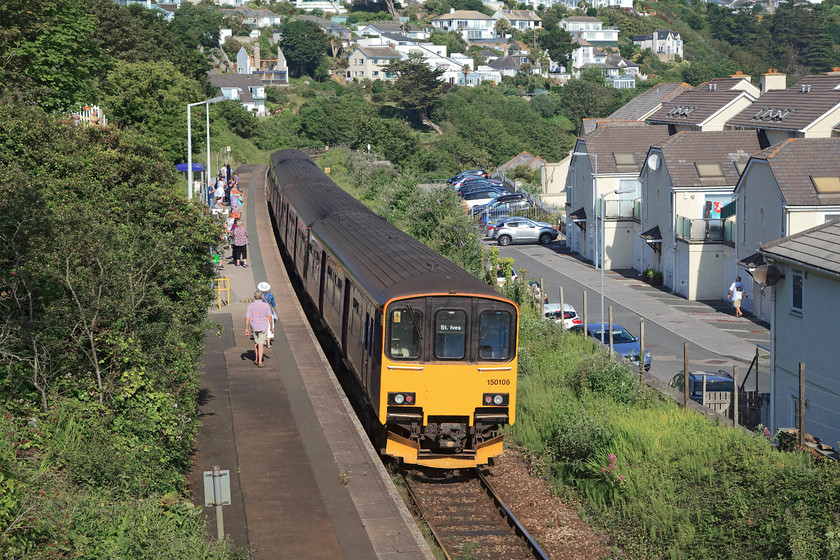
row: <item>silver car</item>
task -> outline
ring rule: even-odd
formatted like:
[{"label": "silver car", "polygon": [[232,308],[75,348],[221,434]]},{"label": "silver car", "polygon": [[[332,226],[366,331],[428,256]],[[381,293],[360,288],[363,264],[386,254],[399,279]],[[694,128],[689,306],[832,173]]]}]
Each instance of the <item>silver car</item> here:
[{"label": "silver car", "polygon": [[549,224],[544,222],[539,222],[523,217],[514,217],[503,220],[499,223],[489,235],[497,240],[499,245],[506,246],[512,243],[533,243],[548,244],[554,241],[558,236],[558,231]]}]

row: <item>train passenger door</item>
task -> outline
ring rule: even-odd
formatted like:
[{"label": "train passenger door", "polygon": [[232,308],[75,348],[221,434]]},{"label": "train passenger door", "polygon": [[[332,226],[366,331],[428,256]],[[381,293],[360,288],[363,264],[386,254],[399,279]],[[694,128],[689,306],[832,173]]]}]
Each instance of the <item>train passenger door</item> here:
[{"label": "train passenger door", "polygon": [[354,285],[349,279],[345,277],[344,282],[344,287],[342,309],[341,314],[341,345],[345,355],[349,360],[350,356],[350,352],[348,350],[348,333],[350,326],[350,321],[352,320],[350,307],[351,293],[353,291]]},{"label": "train passenger door", "polygon": [[362,338],[362,355],[360,376],[362,381],[363,388],[368,392],[369,386],[370,370],[373,327],[373,318],[371,315],[369,307],[365,301],[363,312],[364,312],[364,320]]}]

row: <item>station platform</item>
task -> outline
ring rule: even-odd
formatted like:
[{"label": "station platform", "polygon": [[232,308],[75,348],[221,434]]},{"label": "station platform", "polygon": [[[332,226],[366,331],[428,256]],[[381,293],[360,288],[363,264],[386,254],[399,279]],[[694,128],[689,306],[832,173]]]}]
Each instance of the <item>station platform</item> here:
[{"label": "station platform", "polygon": [[[434,558],[357,419],[315,337],[294,292],[272,232],[265,194],[266,165],[244,165],[237,169],[245,199],[243,220],[249,234],[248,268],[233,266],[228,251],[220,274],[229,280],[229,302],[212,308],[208,317],[222,328],[207,333],[199,402],[200,424],[190,481],[193,502],[204,510],[209,534],[216,536],[216,508],[204,508],[203,472],[215,465],[230,471],[231,505],[223,507],[224,532],[236,548],[247,548],[254,559],[368,559],[393,560]],[[266,349],[264,369],[254,365],[254,344],[245,334],[245,313],[258,283],[267,280],[276,299],[279,316],[271,349]]]}]

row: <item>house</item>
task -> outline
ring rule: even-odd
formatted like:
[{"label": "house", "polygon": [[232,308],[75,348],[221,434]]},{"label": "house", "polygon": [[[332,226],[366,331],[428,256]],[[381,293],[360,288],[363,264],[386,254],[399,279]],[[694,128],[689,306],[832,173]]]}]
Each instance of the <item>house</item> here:
[{"label": "house", "polygon": [[504,175],[517,167],[525,165],[529,167],[533,170],[541,169],[545,164],[545,160],[537,156],[533,156],[526,151],[524,151],[496,168],[494,175]]},{"label": "house", "polygon": [[836,136],[835,128],[840,122],[840,72],[832,72],[827,74],[807,76],[788,89],[772,89],[765,92],[758,101],[727,121],[728,126],[739,129],[751,129],[760,131],[767,136],[767,145],[777,143],[789,138],[823,138]]},{"label": "house", "polygon": [[223,16],[236,18],[241,15],[243,24],[253,27],[260,28],[275,26],[280,25],[282,21],[280,16],[268,10],[262,9],[254,9],[244,4],[233,9],[224,9],[220,10]]},{"label": "house", "polygon": [[720,131],[725,129],[727,121],[752,104],[759,96],[759,90],[750,81],[748,76],[739,76],[712,80],[701,84],[691,90],[684,91],[678,96],[662,104],[661,108],[646,119],[649,124],[665,124],[672,128],[672,132],[683,131]]},{"label": "house", "polygon": [[[840,217],[840,138],[794,138],[769,147],[752,156],[734,191],[736,197],[735,216],[734,252],[728,258],[727,276],[730,280],[739,274],[743,280],[750,280],[749,270],[754,266],[761,246]],[[744,287],[743,309],[762,319],[768,320],[771,309],[770,293],[766,291],[762,297],[759,286],[755,282],[743,281]]]},{"label": "house", "polygon": [[489,64],[489,67],[499,72],[503,76],[507,76],[511,77],[515,76],[520,72],[521,62],[519,58],[506,53]]},{"label": "house", "polygon": [[309,15],[302,15],[297,18],[303,21],[310,21],[316,23],[324,33],[337,37],[343,41],[349,41],[352,35],[350,29],[331,20]]},{"label": "house", "polygon": [[571,60],[572,68],[578,71],[588,65],[596,65],[600,66],[604,64],[606,60],[607,54],[603,51],[581,38],[573,38],[573,42],[577,43],[579,47],[572,51]]},{"label": "house", "polygon": [[254,74],[220,74],[214,70],[208,73],[211,86],[218,88],[226,99],[235,100],[256,116],[266,116],[265,101],[265,87],[260,77]]},{"label": "house", "polygon": [[466,42],[481,39],[491,39],[495,37],[496,33],[494,27],[496,20],[489,16],[477,11],[471,10],[457,10],[451,9],[450,13],[435,17],[431,21],[432,27],[447,32],[451,31],[458,32]]},{"label": "house", "polygon": [[463,85],[475,85],[485,78],[492,81],[501,81],[500,75],[487,68],[484,73],[474,71],[474,59],[461,53],[455,53],[447,56],[446,45],[436,45],[429,43],[420,43],[422,44],[404,45],[395,46],[395,49],[406,59],[413,54],[420,55],[423,61],[431,67],[442,70],[441,80],[452,85],[458,84]]},{"label": "house", "polygon": [[583,41],[595,47],[617,47],[619,30],[617,27],[603,27],[603,22],[599,19],[595,17],[583,16],[570,16],[560,20],[560,26],[579,42]]},{"label": "house", "polygon": [[533,31],[541,28],[541,18],[532,11],[528,10],[516,10],[502,9],[495,12],[492,17],[496,20],[502,19],[506,19],[512,28],[524,32]]},{"label": "house", "polygon": [[347,9],[339,2],[335,2],[332,0],[296,0],[294,2],[296,10],[305,11],[321,10],[324,14],[335,14],[340,15],[346,13]]},{"label": "house", "polygon": [[[606,193],[605,216],[606,268],[634,268],[634,239],[639,235],[638,210],[641,193],[639,175],[649,147],[668,138],[668,127],[648,125],[642,122],[603,122],[593,131],[580,137],[571,156],[567,180],[566,220],[567,244],[573,251],[594,262],[600,234],[600,196]],[[633,190],[617,196],[611,193],[620,188]]]},{"label": "house", "polygon": [[683,58],[683,42],[679,33],[668,29],[662,29],[655,32],[650,35],[636,35],[632,37],[633,42],[643,50],[648,49],[661,61],[670,62],[674,61],[677,57]]},{"label": "house", "polygon": [[425,28],[401,22],[393,21],[385,21],[383,22],[369,22],[365,24],[360,24],[356,31],[358,35],[369,37],[377,37],[386,34],[394,34],[403,35],[413,40],[418,41],[428,39],[430,32],[429,28]]},{"label": "house", "polygon": [[837,350],[831,350],[832,344],[826,334],[835,332],[840,306],[840,221],[833,221],[763,245],[759,252],[774,269],[768,271],[767,291],[775,294],[771,300],[771,408],[770,429],[773,434],[781,427],[799,427],[799,405],[800,364],[804,365],[804,430],[832,447],[840,440],[840,381],[837,374]]},{"label": "house", "polygon": [[660,83],[638,95],[613,113],[604,118],[586,118],[582,120],[581,135],[593,131],[599,122],[608,121],[644,121],[655,112],[666,102],[674,98],[683,92],[693,88],[688,83]]},{"label": "house", "polygon": [[595,63],[585,65],[584,68],[593,67],[600,68],[605,77],[605,83],[609,86],[618,89],[624,89],[635,88],[637,79],[646,79],[640,74],[638,65],[624,58],[617,54],[609,54],[605,56],[604,62],[599,64]]},{"label": "house", "polygon": [[387,69],[392,62],[402,58],[402,54],[390,46],[376,46],[372,47],[356,46],[349,56],[346,77],[350,79],[393,80],[396,76]]},{"label": "house", "polygon": [[725,269],[727,244],[732,242],[732,224],[721,215],[721,209],[734,199],[734,189],[751,155],[761,149],[755,131],[726,131],[698,132],[680,132],[650,147],[645,164],[639,176],[642,186],[641,237],[636,246],[636,271],[652,268],[663,272],[664,285],[689,300],[720,299],[726,292],[724,284],[728,276]]}]

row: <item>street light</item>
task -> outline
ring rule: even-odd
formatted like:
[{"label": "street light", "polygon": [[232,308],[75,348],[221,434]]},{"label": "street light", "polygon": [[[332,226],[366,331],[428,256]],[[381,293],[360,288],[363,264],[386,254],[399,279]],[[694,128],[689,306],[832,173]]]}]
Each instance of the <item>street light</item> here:
[{"label": "street light", "polygon": [[595,256],[594,261],[596,269],[598,268],[598,257],[597,253],[598,241],[597,220],[595,215],[596,211],[595,207],[597,198],[596,196],[597,188],[597,171],[598,167],[597,162],[597,154],[585,152],[572,152],[571,156],[586,156],[591,158],[594,160],[592,168],[593,169],[592,176],[592,213],[591,215],[594,223],[595,247]]},{"label": "street light", "polygon": [[[607,192],[601,195],[601,254],[600,258],[601,272],[600,303],[601,321],[601,342],[604,343],[604,290],[605,246],[605,199],[610,194],[624,194],[636,191],[634,187],[622,187],[611,192]],[[596,248],[596,262],[597,260],[597,250]]]},{"label": "street light", "polygon": [[208,162],[205,172],[209,181],[210,162],[209,151],[210,153],[209,130],[209,104],[217,103],[226,99],[223,95],[208,100],[187,104],[187,128],[188,150],[188,199],[193,199],[193,179],[192,156],[191,123],[191,107],[203,104],[207,105],[207,146]]}]

